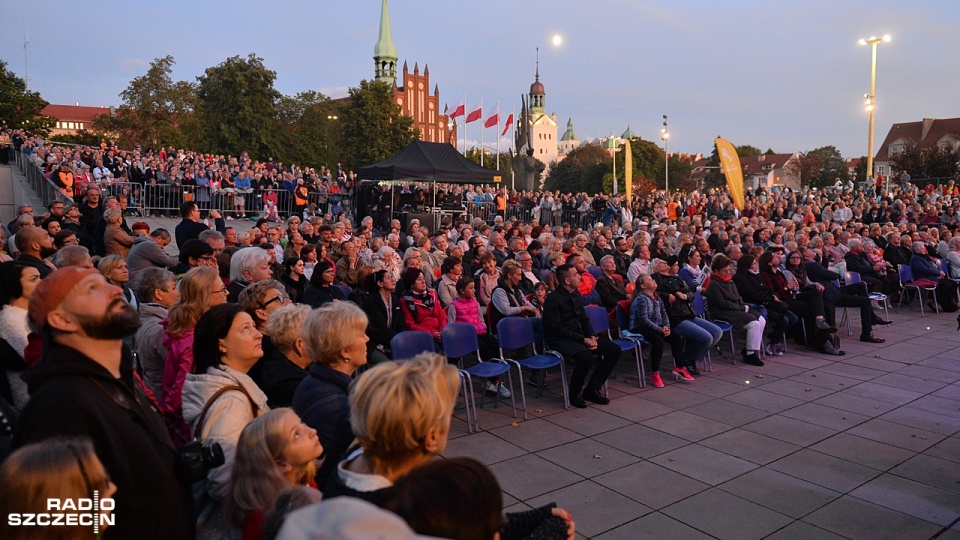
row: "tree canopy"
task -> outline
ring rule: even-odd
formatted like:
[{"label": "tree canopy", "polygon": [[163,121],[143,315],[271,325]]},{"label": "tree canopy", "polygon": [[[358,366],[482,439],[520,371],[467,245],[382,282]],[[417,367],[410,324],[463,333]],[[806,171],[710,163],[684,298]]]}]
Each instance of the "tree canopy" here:
[{"label": "tree canopy", "polygon": [[275,111],[280,95],[273,87],[277,73],[264,67],[263,60],[252,53],[245,59],[238,56],[231,57],[219,65],[205,69],[205,74],[198,79],[197,103],[201,121],[203,136],[210,152],[237,155],[247,152],[252,156],[261,158],[276,156],[280,148]]},{"label": "tree canopy", "polygon": [[0,125],[18,128],[23,128],[32,133],[40,133],[46,135],[55,124],[56,120],[51,118],[42,116],[42,111],[49,103],[41,97],[39,93],[29,91],[25,81],[7,69],[6,61],[0,60]]},{"label": "tree canopy", "polygon": [[172,68],[175,64],[173,56],[154,59],[145,75],[134,78],[120,96],[124,100],[113,115],[101,115],[94,121],[94,128],[99,131],[115,133],[121,147],[131,147],[138,143],[152,149],[167,145],[182,147],[190,145],[195,141],[184,127],[195,123],[193,117],[197,91],[196,84],[183,81],[173,81],[171,77]]},{"label": "tree canopy", "polygon": [[349,90],[349,99],[343,109],[341,121],[342,128],[342,144],[345,166],[351,169],[381,161],[393,155],[420,136],[419,131],[412,128],[413,118],[403,115],[399,106],[395,103],[389,86],[383,81],[361,81],[360,86]]},{"label": "tree canopy", "polygon": [[801,153],[794,159],[787,162],[784,167],[785,173],[799,179],[801,186],[806,187],[823,187],[832,185],[838,180],[845,183],[849,178],[849,172],[846,167],[844,158],[834,146],[827,146]]},{"label": "tree canopy", "polygon": [[890,159],[891,167],[891,172],[899,173],[905,171],[909,173],[912,179],[939,178],[960,178],[960,155],[952,148],[936,145],[920,148],[911,143],[906,145],[905,148],[892,155]]}]

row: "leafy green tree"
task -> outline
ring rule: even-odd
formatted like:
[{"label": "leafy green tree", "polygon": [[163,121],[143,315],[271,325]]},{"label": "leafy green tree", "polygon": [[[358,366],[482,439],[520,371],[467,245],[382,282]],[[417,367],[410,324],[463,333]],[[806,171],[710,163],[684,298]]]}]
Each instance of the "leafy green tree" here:
[{"label": "leafy green tree", "polygon": [[195,146],[199,141],[189,138],[181,128],[183,124],[192,121],[187,118],[193,115],[197,92],[197,85],[184,81],[174,82],[171,77],[172,68],[176,63],[170,55],[153,60],[145,75],[134,78],[120,96],[124,101],[113,115],[100,115],[94,122],[95,130],[115,133],[120,146],[128,148],[140,143],[149,149],[167,145],[174,145],[180,147]]},{"label": "leafy green tree", "polygon": [[826,146],[810,151],[819,158],[819,173],[814,185],[820,187],[832,185],[838,180],[845,184],[848,181],[849,175],[845,160],[837,148],[833,146]]},{"label": "leafy green tree", "polygon": [[277,134],[276,104],[281,95],[274,88],[276,73],[266,68],[262,59],[251,53],[246,59],[235,56],[214,67],[207,68],[204,75],[198,78],[197,109],[200,115],[201,130],[210,152],[237,155],[248,152],[253,159],[265,159],[279,154],[280,146]]},{"label": "leafy green tree", "polygon": [[960,171],[958,167],[960,156],[955,149],[938,145],[934,145],[925,149],[925,158],[924,162],[925,166],[925,178],[958,178]]},{"label": "leafy green tree", "polygon": [[501,152],[499,156],[499,169],[498,164],[497,154],[488,151],[484,156],[481,165],[481,153],[479,149],[470,147],[464,155],[467,159],[476,164],[490,169],[500,170],[503,182],[508,183],[512,169],[512,154],[509,152]]},{"label": "leafy green tree", "polygon": [[892,173],[898,174],[904,171],[908,172],[913,180],[931,178],[956,178],[960,172],[960,167],[958,153],[952,149],[935,145],[919,149],[915,144],[910,143],[890,158]]},{"label": "leafy green tree", "polygon": [[342,145],[344,166],[351,169],[381,161],[391,156],[419,137],[419,130],[413,128],[413,119],[403,115],[399,106],[394,102],[391,88],[384,82],[363,80],[358,87],[349,89],[349,99],[344,108],[340,120],[342,127]]},{"label": "leafy green tree", "polygon": [[609,153],[598,144],[583,144],[569,152],[563,160],[551,164],[549,172],[545,182],[545,188],[552,191],[557,190],[564,192],[578,192],[597,193],[602,189],[603,175],[609,171],[611,159]]},{"label": "leafy green tree", "polygon": [[861,156],[859,161],[855,168],[854,173],[857,182],[861,183],[866,181],[868,177],[867,170],[867,156]]},{"label": "leafy green tree", "polygon": [[7,69],[6,61],[0,60],[0,124],[15,128],[23,128],[32,133],[39,133],[45,135],[56,125],[56,120],[42,115],[42,111],[49,103],[36,92],[30,92],[27,88],[25,81]]},{"label": "leafy green tree", "polygon": [[720,168],[719,153],[715,142],[714,141],[712,152],[707,164],[707,171],[708,171],[704,177],[704,189],[711,188],[726,188],[726,179]]},{"label": "leafy green tree", "polygon": [[802,153],[796,158],[787,162],[783,169],[786,174],[799,179],[801,186],[808,187],[823,187],[832,185],[838,180],[844,183],[849,179],[849,173],[845,165],[845,160],[837,149],[833,146],[826,146]]},{"label": "leafy green tree", "polygon": [[764,153],[758,148],[750,145],[742,145],[740,146],[736,146],[735,148],[739,157],[750,157],[759,156]]},{"label": "leafy green tree", "polygon": [[339,160],[340,133],[338,107],[329,97],[314,91],[305,91],[292,97],[286,96],[281,97],[277,104],[277,113],[281,146],[277,159],[317,168],[321,166],[331,166]]},{"label": "leafy green tree", "polygon": [[60,134],[48,137],[50,141],[91,146],[98,146],[101,140],[107,138],[106,135],[81,129],[76,131],[74,134]]}]

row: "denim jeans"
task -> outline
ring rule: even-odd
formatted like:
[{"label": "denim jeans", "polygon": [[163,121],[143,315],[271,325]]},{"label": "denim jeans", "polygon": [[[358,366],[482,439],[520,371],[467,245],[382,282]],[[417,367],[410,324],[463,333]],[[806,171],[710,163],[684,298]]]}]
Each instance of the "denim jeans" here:
[{"label": "denim jeans", "polygon": [[707,351],[719,342],[723,333],[719,327],[711,322],[701,318],[694,318],[683,321],[671,329],[681,336],[686,342],[684,349],[684,364],[689,365],[695,365],[696,360],[706,355]]}]

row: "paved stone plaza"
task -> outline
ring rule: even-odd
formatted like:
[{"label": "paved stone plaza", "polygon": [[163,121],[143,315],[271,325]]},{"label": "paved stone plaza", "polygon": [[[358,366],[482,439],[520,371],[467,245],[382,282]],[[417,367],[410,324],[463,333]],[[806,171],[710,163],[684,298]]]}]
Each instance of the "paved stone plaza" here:
[{"label": "paved stone plaza", "polygon": [[729,357],[714,357],[713,370],[691,383],[667,381],[664,389],[639,389],[632,357],[623,356],[619,374],[610,381],[611,405],[563,411],[558,378],[543,399],[531,399],[533,387],[528,386],[529,421],[514,420],[509,406],[478,408],[481,433],[466,435],[466,423],[456,420],[445,456],[472,456],[491,466],[502,485],[508,510],[554,502],[572,512],[582,537],[610,539],[838,539],[932,539],[960,539],[960,414],[960,339],[955,314],[928,315],[922,319],[917,304],[889,313],[895,325],[875,329],[887,342],[881,345],[859,343],[856,317],[851,338],[841,329],[845,357],[811,353],[792,345],[784,357],[768,357],[765,367],[732,366]]},{"label": "paved stone plaza", "polygon": [[[960,436],[960,336],[954,314],[920,316],[918,304],[889,312],[894,325],[874,330],[888,341],[881,345],[858,343],[858,318],[854,315],[852,337],[841,329],[845,357],[825,356],[792,345],[784,357],[770,358],[762,368],[731,364],[730,358],[714,355],[713,370],[691,383],[666,381],[665,389],[638,388],[633,358],[624,355],[618,374],[610,381],[611,405],[563,411],[559,381],[554,375],[544,399],[532,398],[534,388],[527,385],[530,420],[514,419],[508,406],[478,408],[481,433],[467,435],[462,409],[458,410],[445,456],[471,456],[491,466],[503,487],[508,511],[555,502],[573,512],[580,537],[611,539],[838,539],[960,539]],[[146,218],[152,229],[161,225],[172,232],[179,219]],[[230,221],[237,228],[254,224],[250,221]]]}]

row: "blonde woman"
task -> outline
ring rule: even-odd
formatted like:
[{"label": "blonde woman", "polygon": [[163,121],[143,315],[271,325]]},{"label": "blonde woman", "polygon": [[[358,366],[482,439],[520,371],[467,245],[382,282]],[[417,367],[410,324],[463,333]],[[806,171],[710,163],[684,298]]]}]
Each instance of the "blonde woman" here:
[{"label": "blonde woman", "polygon": [[312,485],[318,457],[324,452],[315,430],[304,424],[292,409],[281,408],[269,411],[258,417],[244,427],[238,442],[231,483],[226,501],[227,516],[232,525],[243,528],[243,538],[260,538],[267,512],[273,508],[282,491],[291,487]]},{"label": "blonde woman", "polygon": [[307,375],[297,388],[293,396],[293,408],[306,424],[317,430],[320,440],[326,451],[326,458],[317,475],[317,485],[322,489],[342,455],[353,440],[349,417],[348,389],[358,368],[367,363],[367,316],[359,307],[349,302],[333,302],[311,312],[304,323],[301,336],[306,346],[307,355],[313,360]]},{"label": "blonde woman", "polygon": [[460,385],[457,369],[438,354],[425,353],[403,362],[388,362],[376,365],[359,378],[350,390],[350,423],[361,448],[348,455],[338,466],[324,492],[325,499],[345,495],[370,500],[381,490],[390,486],[408,472],[428,462],[444,451],[449,433],[451,417]]},{"label": "blonde woman", "polygon": [[[0,467],[0,514],[6,517],[15,514],[31,514],[47,512],[49,499],[65,500],[92,499],[96,490],[99,500],[112,498],[117,490],[95,452],[91,441],[86,438],[71,439],[52,439],[24,446],[9,456]],[[95,537],[91,526],[38,528],[30,526],[12,526],[9,519],[2,519],[0,523],[0,538],[11,540],[44,538],[49,539],[78,539]],[[101,510],[100,531],[106,524],[110,511]]]},{"label": "blonde woman", "polygon": [[181,444],[191,439],[192,431],[183,419],[182,406],[182,390],[187,374],[191,372],[194,361],[193,347],[194,339],[194,329],[201,316],[213,306],[227,302],[227,290],[220,278],[217,270],[211,267],[197,267],[188,271],[179,284],[180,300],[170,308],[167,320],[161,322],[164,332],[162,340],[166,354],[160,400],[161,409],[170,426],[171,436],[176,444]]}]

